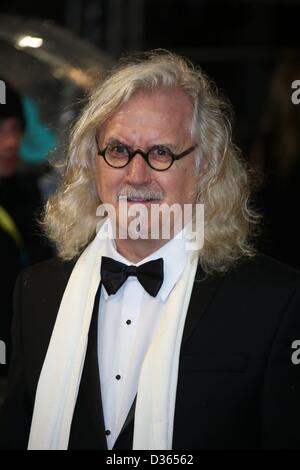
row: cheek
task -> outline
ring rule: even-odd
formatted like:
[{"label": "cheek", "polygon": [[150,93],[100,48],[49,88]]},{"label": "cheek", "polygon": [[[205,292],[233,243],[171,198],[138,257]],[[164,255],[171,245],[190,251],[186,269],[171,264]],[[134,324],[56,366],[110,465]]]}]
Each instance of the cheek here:
[{"label": "cheek", "polygon": [[185,192],[185,175],[182,171],[180,175],[172,175],[172,178],[168,178],[159,181],[159,185],[163,190],[165,197],[166,202],[170,204],[176,203],[181,201],[184,196]]},{"label": "cheek", "polygon": [[117,192],[122,185],[122,174],[117,172],[110,168],[104,167],[99,163],[96,168],[96,183],[98,192],[100,199],[104,202],[112,201],[114,199]]},{"label": "cheek", "polygon": [[106,173],[105,168],[103,168],[101,164],[98,162],[95,169],[95,175],[97,188],[100,199],[104,200],[103,199],[103,196],[106,194],[107,190],[107,184],[110,180],[106,177]]},{"label": "cheek", "polygon": [[194,168],[188,167],[183,168],[179,175],[174,179],[173,183],[168,186],[170,198],[173,202],[186,203],[190,203],[194,201],[197,182],[197,178],[195,174]]},{"label": "cheek", "polygon": [[100,189],[102,186],[102,180],[101,176],[102,174],[100,170],[100,165],[97,163],[95,166],[94,173],[94,177],[95,179],[98,192],[99,194]]}]

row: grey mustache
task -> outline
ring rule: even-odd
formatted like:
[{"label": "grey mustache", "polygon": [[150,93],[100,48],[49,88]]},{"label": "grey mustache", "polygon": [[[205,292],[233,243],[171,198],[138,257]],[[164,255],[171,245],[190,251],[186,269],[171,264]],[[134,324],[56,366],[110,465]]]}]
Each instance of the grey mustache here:
[{"label": "grey mustache", "polygon": [[162,191],[155,191],[151,190],[148,188],[141,188],[137,189],[132,187],[126,187],[121,190],[117,195],[119,199],[122,198],[133,199],[154,200],[161,200],[163,199],[163,195]]}]

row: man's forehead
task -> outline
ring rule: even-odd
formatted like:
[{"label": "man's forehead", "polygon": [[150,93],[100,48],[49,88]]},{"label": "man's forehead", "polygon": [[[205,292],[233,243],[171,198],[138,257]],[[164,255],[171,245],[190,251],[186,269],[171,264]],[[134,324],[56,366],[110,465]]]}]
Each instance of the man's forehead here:
[{"label": "man's forehead", "polygon": [[128,100],[121,104],[116,111],[116,113],[124,109],[129,108],[136,106],[142,105],[148,108],[157,107],[168,107],[175,108],[179,105],[183,106],[189,109],[193,107],[190,99],[183,89],[176,87],[159,87],[154,89],[139,89],[134,92],[128,99]]},{"label": "man's forehead", "polygon": [[114,129],[115,131],[126,128],[130,129],[135,126],[138,128],[149,126],[153,129],[157,128],[157,130],[163,129],[172,131],[176,125],[189,131],[191,127],[192,114],[192,104],[186,94],[180,89],[159,89],[152,90],[139,90],[132,95],[126,102],[122,103],[102,125],[102,131],[110,130]]}]

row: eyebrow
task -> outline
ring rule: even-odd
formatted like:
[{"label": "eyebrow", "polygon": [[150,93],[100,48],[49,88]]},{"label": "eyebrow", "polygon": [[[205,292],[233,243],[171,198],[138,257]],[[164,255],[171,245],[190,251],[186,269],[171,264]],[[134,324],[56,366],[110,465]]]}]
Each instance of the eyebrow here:
[{"label": "eyebrow", "polygon": [[[110,137],[107,141],[107,145],[113,145],[120,144],[124,145],[130,149],[133,150],[133,147],[128,144],[125,143],[120,139],[114,137]],[[149,149],[153,148],[155,146],[160,146],[165,147],[171,150],[172,151],[174,151],[175,147],[174,144],[168,143],[155,143],[151,145],[147,148]]]},{"label": "eyebrow", "polygon": [[131,148],[131,147],[123,142],[119,139],[112,137],[111,137],[107,140],[107,144],[110,145],[120,144],[125,145],[130,148]]}]

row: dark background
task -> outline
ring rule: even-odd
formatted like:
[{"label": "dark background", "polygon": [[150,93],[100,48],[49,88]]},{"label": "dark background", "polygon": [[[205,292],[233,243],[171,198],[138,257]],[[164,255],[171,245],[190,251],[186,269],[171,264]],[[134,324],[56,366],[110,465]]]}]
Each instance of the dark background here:
[{"label": "dark background", "polygon": [[1,2],[0,13],[16,14],[31,18],[39,18],[50,21],[67,28],[88,40],[115,58],[132,51],[148,50],[154,48],[166,48],[181,53],[202,66],[229,98],[233,104],[236,116],[235,135],[239,144],[247,153],[258,129],[260,117],[264,106],[268,81],[273,68],[286,50],[300,50],[299,24],[300,20],[300,0],[263,0],[257,1],[241,0],[69,0],[36,2],[32,0],[5,0]]},{"label": "dark background", "polygon": [[[155,48],[165,48],[184,55],[202,67],[207,74],[213,79],[224,94],[228,96],[233,105],[234,113],[234,140],[241,148],[246,159],[250,160],[256,144],[260,139],[262,131],[262,120],[267,103],[271,78],[276,66],[287,55],[300,56],[300,0],[262,0],[258,1],[238,0],[69,0],[36,2],[32,0],[11,0],[1,2],[0,12],[47,20],[70,30],[79,36],[86,39],[115,59],[129,52],[147,50]],[[300,187],[300,164],[294,172],[293,189],[288,193],[288,203],[290,208],[283,232],[285,237],[268,242],[279,231],[273,223],[277,217],[276,210],[272,206],[273,192],[258,197],[258,206],[263,208],[267,217],[272,213],[273,220],[266,238],[264,251],[288,263],[300,268],[300,261],[298,243],[298,202],[299,192],[294,189]],[[279,247],[283,244],[291,246],[288,254]],[[300,79],[300,73],[292,77],[290,81]],[[284,191],[289,187],[289,180]],[[300,143],[298,156],[300,160]],[[289,203],[292,199],[292,207]]]}]

